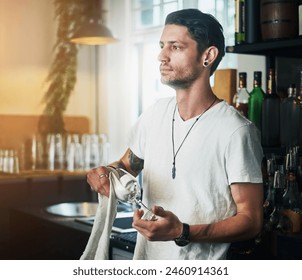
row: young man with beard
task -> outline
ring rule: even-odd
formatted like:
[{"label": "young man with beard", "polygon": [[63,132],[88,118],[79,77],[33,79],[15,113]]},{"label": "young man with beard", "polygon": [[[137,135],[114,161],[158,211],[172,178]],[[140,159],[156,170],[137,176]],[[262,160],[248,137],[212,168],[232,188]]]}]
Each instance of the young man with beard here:
[{"label": "young man with beard", "polygon": [[[132,132],[128,150],[120,160],[111,164],[116,167],[121,167],[136,177],[143,169],[143,202],[151,207],[158,218],[155,222],[142,219],[143,210],[135,210],[133,225],[138,230],[138,235],[134,259],[224,259],[231,242],[240,241],[254,237],[262,228],[262,202],[263,196],[261,166],[262,151],[257,130],[252,123],[224,101],[217,98],[211,88],[209,80],[225,53],[225,47],[222,27],[214,17],[195,9],[186,9],[171,13],[167,17],[160,41],[161,50],[158,57],[160,64],[161,82],[175,89],[176,96],[159,100],[141,115]],[[87,176],[88,182],[93,189],[103,195],[108,196],[110,191],[109,181],[107,176],[111,169],[103,166],[91,170]]]}]

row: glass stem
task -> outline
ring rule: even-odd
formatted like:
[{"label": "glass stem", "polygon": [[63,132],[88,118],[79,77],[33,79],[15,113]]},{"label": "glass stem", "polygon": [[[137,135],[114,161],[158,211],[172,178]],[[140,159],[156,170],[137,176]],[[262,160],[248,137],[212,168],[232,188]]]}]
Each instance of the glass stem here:
[{"label": "glass stem", "polygon": [[148,211],[152,211],[141,201],[143,200],[137,200],[136,198],[136,202]]}]

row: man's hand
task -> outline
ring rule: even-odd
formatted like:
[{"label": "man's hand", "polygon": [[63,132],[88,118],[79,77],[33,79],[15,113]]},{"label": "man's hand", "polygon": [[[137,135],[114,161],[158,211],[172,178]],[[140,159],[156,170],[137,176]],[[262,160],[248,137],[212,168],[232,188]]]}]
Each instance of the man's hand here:
[{"label": "man's hand", "polygon": [[115,162],[114,162],[107,166],[102,166],[94,168],[88,171],[87,176],[87,181],[90,186],[92,190],[97,192],[108,197],[110,192],[110,187],[109,174],[112,169],[121,168],[125,170],[131,174],[136,177],[143,168],[144,162],[143,160],[139,158],[128,148],[127,150],[121,159]]},{"label": "man's hand", "polygon": [[101,167],[94,168],[88,171],[87,176],[87,182],[90,186],[92,190],[97,192],[108,197],[109,197],[110,189],[109,172],[110,172],[109,168],[108,168],[104,166],[99,166]]},{"label": "man's hand", "polygon": [[152,241],[168,241],[172,240],[181,235],[183,227],[182,223],[180,221],[177,216],[170,211],[165,211],[162,207],[158,206],[154,206],[151,211],[159,218],[155,221],[149,221],[142,219],[144,211],[140,209],[136,209],[134,213],[133,222],[133,227],[144,236],[147,240]]}]

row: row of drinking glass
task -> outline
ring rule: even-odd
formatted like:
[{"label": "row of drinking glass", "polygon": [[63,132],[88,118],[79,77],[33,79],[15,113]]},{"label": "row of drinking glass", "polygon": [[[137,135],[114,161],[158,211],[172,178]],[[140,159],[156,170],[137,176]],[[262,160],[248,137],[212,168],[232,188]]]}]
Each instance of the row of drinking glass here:
[{"label": "row of drinking glass", "polygon": [[19,173],[19,160],[18,155],[16,150],[10,149],[0,149],[0,172],[9,173]]},{"label": "row of drinking glass", "polygon": [[[38,169],[44,157],[46,160],[46,168],[49,170],[58,170],[79,171],[88,170],[100,165],[105,165],[108,163],[109,151],[110,146],[108,142],[105,134],[97,135],[99,134],[65,134],[67,135],[59,134],[48,134],[45,142],[37,136],[33,136],[31,140],[30,155],[30,169]],[[45,152],[45,157],[42,156]]]}]

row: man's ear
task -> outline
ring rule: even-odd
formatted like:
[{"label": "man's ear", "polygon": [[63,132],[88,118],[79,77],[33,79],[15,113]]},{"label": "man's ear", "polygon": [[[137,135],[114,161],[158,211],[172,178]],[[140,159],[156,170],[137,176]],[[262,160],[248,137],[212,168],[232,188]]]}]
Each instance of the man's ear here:
[{"label": "man's ear", "polygon": [[217,58],[219,50],[214,46],[212,46],[205,50],[202,56],[202,58],[203,66],[206,67],[210,66],[215,60]]}]

